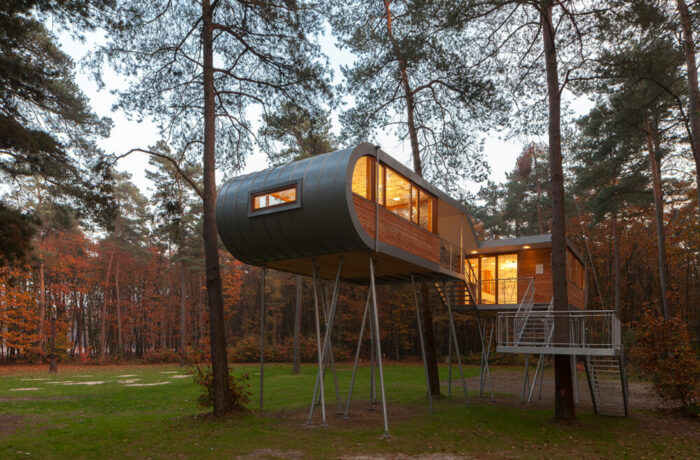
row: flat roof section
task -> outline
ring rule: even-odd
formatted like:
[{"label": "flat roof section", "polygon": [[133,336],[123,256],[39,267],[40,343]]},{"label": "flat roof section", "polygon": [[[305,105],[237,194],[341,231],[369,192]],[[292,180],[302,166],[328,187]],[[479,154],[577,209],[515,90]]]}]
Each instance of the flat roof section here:
[{"label": "flat roof section", "polygon": [[[551,248],[551,234],[540,234],[529,236],[510,238],[483,240],[479,241],[479,245],[476,252],[472,251],[472,255],[483,254],[489,254],[514,251],[520,251],[530,249],[547,248]],[[584,258],[572,241],[567,236],[566,240],[567,246],[578,259],[582,263],[584,263]]]}]

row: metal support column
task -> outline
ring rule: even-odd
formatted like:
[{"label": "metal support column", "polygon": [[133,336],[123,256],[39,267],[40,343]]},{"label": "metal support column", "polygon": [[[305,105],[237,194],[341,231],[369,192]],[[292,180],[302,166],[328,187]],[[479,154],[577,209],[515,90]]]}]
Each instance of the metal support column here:
[{"label": "metal support column", "polygon": [[452,393],[452,340],[448,339],[448,397],[451,397]]},{"label": "metal support column", "polygon": [[413,276],[411,276],[411,280],[415,305],[417,322],[417,327],[421,351],[421,356],[424,366],[424,370],[427,389],[427,394],[429,405],[429,409],[432,414],[433,410],[432,398],[429,375],[424,340],[421,316],[420,315],[420,311],[417,294],[415,280]]},{"label": "metal support column", "polygon": [[[340,279],[343,263],[343,258],[340,256],[338,268],[335,280],[329,315],[322,348],[320,344],[320,323],[317,327],[318,336],[317,338],[319,349],[319,368],[317,375],[311,406],[309,413],[309,423],[312,419],[318,390],[320,386],[322,412],[323,416],[323,423],[325,426],[325,399],[324,386],[325,366],[330,343],[337,302]],[[318,282],[314,279],[314,284],[315,306],[316,314],[318,314],[318,290],[317,286]]]},{"label": "metal support column", "polygon": [[[322,354],[320,324],[318,297],[318,289],[316,275],[318,270],[314,261],[312,270],[313,278],[314,307],[315,315],[316,340],[317,344],[318,372],[321,376],[321,380],[323,380],[323,358]],[[324,387],[322,384],[320,387],[322,419],[322,425],[326,426],[325,398]],[[311,406],[307,423],[311,425],[316,396],[314,390],[314,396],[312,399]]]},{"label": "metal support column", "polygon": [[358,343],[355,355],[349,390],[346,402],[346,406],[343,418],[348,419],[350,405],[357,371],[359,362],[359,358],[361,350],[364,332],[365,324],[367,320],[371,297],[371,292],[368,292],[366,304],[362,320],[359,334]]},{"label": "metal support column", "polygon": [[[450,328],[459,369],[464,396],[465,401],[465,405],[469,405],[466,382],[462,365],[460,353],[454,320],[449,297],[447,294],[445,298],[447,305],[448,314],[450,323]],[[445,285],[443,282],[443,290],[447,292]]]},{"label": "metal support column", "polygon": [[[342,413],[342,406],[337,375],[335,366],[332,342],[329,342],[327,348],[324,352],[325,354],[324,369],[328,369],[329,363],[333,377],[337,408],[338,413]],[[324,322],[327,329],[329,324],[329,318],[330,312],[328,308],[331,302],[328,298],[327,285],[320,280],[319,283],[322,287],[322,297],[321,297],[324,316]]]},{"label": "metal support column", "polygon": [[540,380],[540,394],[541,392],[541,377],[544,370],[543,368],[544,358],[544,354],[541,353],[538,358],[538,360],[532,382],[532,385],[530,386],[527,400],[528,404],[531,400],[537,385],[538,376]]},{"label": "metal support column", "polygon": [[260,315],[260,373],[259,396],[259,409],[263,411],[263,396],[264,374],[264,342],[265,320],[266,313],[265,310],[265,274],[266,272],[265,267],[262,267],[261,276],[261,291],[260,298],[261,296]]},{"label": "metal support column", "polygon": [[384,432],[383,436],[385,439],[390,437],[388,429],[388,422],[384,381],[382,356],[381,347],[379,325],[379,319],[377,303],[376,289],[374,267],[374,262],[370,254],[369,260],[370,276],[370,285],[372,297],[372,312],[371,319],[374,323],[375,349],[378,367],[383,416],[384,428]]},{"label": "metal support column", "polygon": [[479,396],[483,396],[483,390],[488,377],[491,399],[495,399],[490,371],[488,363],[494,331],[494,322],[491,320],[491,327],[488,336],[488,341],[486,342],[485,337],[487,333],[487,323],[483,322],[483,328],[480,319],[477,324],[478,326],[482,349],[481,352],[480,381]]},{"label": "metal support column", "polygon": [[523,384],[521,394],[521,403],[524,404],[526,400],[526,395],[529,389],[529,362],[530,354],[525,354],[525,368],[524,373]]},{"label": "metal support column", "polygon": [[[373,404],[377,402],[376,397],[376,378],[375,371],[376,367],[375,362],[375,350],[374,327],[373,322],[370,318],[369,324],[370,334],[370,390],[369,405],[368,410],[373,410]],[[371,296],[371,289],[370,294]]]}]

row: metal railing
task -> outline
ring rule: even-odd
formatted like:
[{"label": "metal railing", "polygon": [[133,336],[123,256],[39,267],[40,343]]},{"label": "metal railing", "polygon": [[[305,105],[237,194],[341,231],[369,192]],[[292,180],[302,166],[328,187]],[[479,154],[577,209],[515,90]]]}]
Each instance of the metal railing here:
[{"label": "metal railing", "polygon": [[[470,278],[465,278],[478,300],[478,304],[520,304],[527,299],[534,303],[534,286],[532,277],[506,278],[499,278],[487,280],[474,281],[474,277]],[[527,286],[522,296],[518,295],[524,287],[527,282]]]},{"label": "metal railing", "polygon": [[[515,312],[500,312],[498,316],[497,347],[512,349],[503,351],[512,351],[517,352],[516,348],[539,349],[544,353],[549,349],[570,349],[572,354],[617,354],[621,349],[621,329],[620,322],[612,310],[603,310],[599,311],[574,311],[564,312],[542,311],[531,311],[525,320]],[[554,327],[561,327],[568,328],[568,339],[562,340],[558,338]]]},{"label": "metal railing", "polygon": [[462,274],[464,265],[464,252],[462,248],[444,239],[440,238],[440,255],[439,260],[440,266],[454,272]]}]

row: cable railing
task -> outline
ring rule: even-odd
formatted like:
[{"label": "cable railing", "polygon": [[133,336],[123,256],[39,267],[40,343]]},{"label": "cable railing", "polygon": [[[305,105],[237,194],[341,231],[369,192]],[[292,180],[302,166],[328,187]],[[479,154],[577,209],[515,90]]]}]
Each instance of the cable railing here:
[{"label": "cable railing", "polygon": [[[527,349],[531,352],[591,355],[613,355],[621,352],[621,329],[620,322],[612,310],[600,310],[596,311],[570,311],[564,312],[542,311],[531,311],[524,324],[517,312],[499,312],[498,317],[497,341],[500,351],[525,352],[529,351],[517,349]],[[556,328],[568,328],[568,334],[557,334]],[[559,337],[569,335],[564,340]]]}]

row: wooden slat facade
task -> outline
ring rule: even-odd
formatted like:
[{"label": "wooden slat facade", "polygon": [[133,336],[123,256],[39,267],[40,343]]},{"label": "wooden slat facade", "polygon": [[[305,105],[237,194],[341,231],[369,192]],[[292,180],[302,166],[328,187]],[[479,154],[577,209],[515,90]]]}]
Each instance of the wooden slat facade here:
[{"label": "wooden slat facade", "polygon": [[[440,238],[436,235],[380,206],[379,211],[379,241],[397,248],[417,255],[432,262],[439,263],[440,251]],[[374,238],[376,234],[376,204],[358,195],[353,194],[355,210],[363,228],[370,237]]]},{"label": "wooden slat facade", "polygon": [[[518,277],[534,277],[535,297],[535,303],[549,303],[553,295],[551,255],[551,248],[535,249],[522,251],[519,255],[518,266]],[[580,309],[584,309],[584,294],[583,290],[579,288],[570,280],[567,280],[567,288],[568,300],[570,305]],[[520,301],[527,287],[528,280],[520,280],[518,290],[518,298]],[[541,275],[536,274],[536,265],[542,264],[543,272]]]}]

